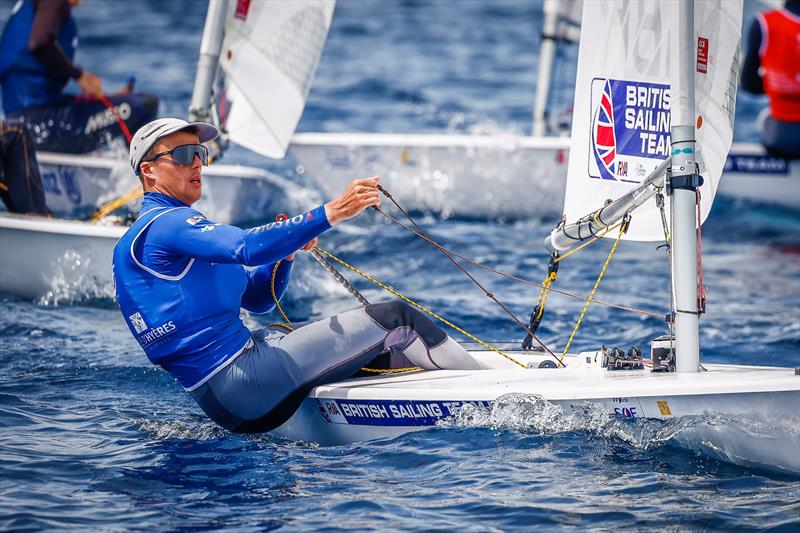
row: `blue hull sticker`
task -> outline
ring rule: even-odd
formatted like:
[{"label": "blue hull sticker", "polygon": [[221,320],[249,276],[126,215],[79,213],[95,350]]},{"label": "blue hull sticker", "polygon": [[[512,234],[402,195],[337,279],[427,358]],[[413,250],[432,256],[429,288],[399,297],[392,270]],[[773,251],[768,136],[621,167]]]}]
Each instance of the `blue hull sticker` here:
[{"label": "blue hull sticker", "polygon": [[724,168],[724,172],[729,173],[770,174],[776,174],[787,175],[789,172],[789,161],[783,158],[764,155],[729,155]]},{"label": "blue hull sticker", "polygon": [[437,401],[415,400],[351,400],[317,399],[318,408],[322,417],[329,423],[337,423],[372,426],[430,426],[435,425],[437,421],[453,416],[466,404],[485,409],[489,408],[491,404],[487,401]]}]

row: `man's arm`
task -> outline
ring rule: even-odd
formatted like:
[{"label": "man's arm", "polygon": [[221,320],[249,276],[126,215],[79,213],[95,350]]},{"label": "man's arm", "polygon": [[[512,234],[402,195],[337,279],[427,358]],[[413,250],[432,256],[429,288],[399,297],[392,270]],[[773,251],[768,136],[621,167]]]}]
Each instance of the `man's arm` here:
[{"label": "man's arm", "polygon": [[233,226],[211,222],[195,210],[188,208],[177,209],[167,213],[155,221],[149,229],[145,245],[145,259],[151,268],[169,267],[178,259],[189,257],[208,262],[241,264],[248,266],[268,265],[288,256],[331,227],[325,215],[324,206],[281,222],[272,223],[247,230]]},{"label": "man's arm", "polygon": [[742,66],[741,81],[742,88],[746,91],[755,94],[764,94],[763,81],[759,73],[760,65],[760,50],[763,37],[760,22],[760,17],[756,17],[752,23],[748,34],[746,55]]},{"label": "man's arm", "polygon": [[293,260],[283,260],[278,264],[264,265],[248,272],[248,283],[242,298],[242,307],[254,313],[265,313],[271,311],[275,306],[275,300],[272,294],[272,280],[274,274],[274,286],[275,296],[279,302],[288,286]]},{"label": "man's arm", "polygon": [[69,15],[69,7],[68,0],[37,0],[35,7],[35,12],[31,32],[28,43],[28,49],[47,69],[65,78],[77,79],[81,77],[82,69],[76,67],[64,53],[57,42],[57,36],[61,26]]}]

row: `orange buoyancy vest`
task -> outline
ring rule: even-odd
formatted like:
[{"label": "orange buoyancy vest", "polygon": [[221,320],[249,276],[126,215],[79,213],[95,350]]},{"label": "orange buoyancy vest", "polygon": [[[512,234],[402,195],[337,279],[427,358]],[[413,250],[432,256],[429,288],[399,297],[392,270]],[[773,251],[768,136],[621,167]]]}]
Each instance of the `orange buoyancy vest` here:
[{"label": "orange buoyancy vest", "polygon": [[782,9],[761,13],[759,17],[762,33],[762,44],[759,53],[763,71],[764,89],[770,101],[771,115],[778,120],[794,122],[800,122],[800,17]]}]

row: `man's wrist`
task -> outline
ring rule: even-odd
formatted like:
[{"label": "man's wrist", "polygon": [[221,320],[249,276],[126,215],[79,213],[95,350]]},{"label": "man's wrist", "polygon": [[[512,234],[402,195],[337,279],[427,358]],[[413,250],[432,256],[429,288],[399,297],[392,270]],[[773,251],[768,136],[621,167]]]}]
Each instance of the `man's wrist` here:
[{"label": "man's wrist", "polygon": [[331,201],[324,204],[324,212],[327,220],[330,226],[333,226],[340,222],[340,218],[338,215],[339,210],[333,205],[335,201]]}]

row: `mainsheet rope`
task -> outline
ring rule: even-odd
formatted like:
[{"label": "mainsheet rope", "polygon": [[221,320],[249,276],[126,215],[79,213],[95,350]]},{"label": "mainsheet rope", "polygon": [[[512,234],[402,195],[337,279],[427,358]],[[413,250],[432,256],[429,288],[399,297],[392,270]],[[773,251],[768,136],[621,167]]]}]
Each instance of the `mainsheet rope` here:
[{"label": "mainsheet rope", "polygon": [[[375,206],[372,207],[390,220],[436,247],[461,271],[480,288],[522,327],[561,365],[565,367],[563,360],[590,303],[594,302],[621,309],[661,318],[659,314],[618,305],[595,301],[593,297],[621,238],[627,228],[629,217],[618,224],[608,228],[601,234],[597,236],[596,240],[619,226],[620,232],[606,260],[590,296],[586,298],[562,291],[558,291],[533,282],[504,273],[473,261],[449,250],[424,233],[421,227],[402,208],[384,188],[378,185],[378,189],[391,200],[394,204],[420,231],[414,230]],[[557,356],[538,339],[529,328],[525,325],[487,290],[468,272],[452,258],[457,257],[467,262],[506,277],[584,300],[586,303],[569,340],[567,347],[561,357]],[[527,368],[512,357],[459,327],[430,310],[398,292],[320,247],[316,249],[347,268],[433,317],[480,344],[522,367]],[[274,292],[274,269],[272,284],[273,298],[283,318],[289,321],[282,309]],[[272,324],[292,330],[287,324]],[[591,243],[586,243],[581,248]]]},{"label": "mainsheet rope", "polygon": [[[434,246],[474,266],[488,271],[500,276],[525,284],[544,289],[545,285],[534,281],[516,276],[488,266],[468,258],[444,246],[412,228],[380,209],[376,210],[389,220]],[[665,313],[658,313],[603,301],[593,299],[592,303],[643,315],[663,319]],[[548,291],[583,301],[589,300],[589,298],[570,292],[550,287]],[[619,226],[617,225],[608,229],[613,229]]]},{"label": "mainsheet rope", "polygon": [[[530,328],[526,325],[506,306],[490,292],[476,279],[454,259],[453,255],[449,253],[446,249],[427,235],[424,231],[402,207],[396,202],[391,194],[378,184],[376,188],[384,194],[403,214],[417,229],[427,242],[431,244],[447,257],[450,262],[463,273],[477,286],[483,291],[485,295],[493,301],[521,327],[550,355],[563,366],[565,366],[552,351],[535,334]],[[378,206],[373,206],[374,209],[383,214],[383,212]],[[510,358],[506,354],[505,357]]]},{"label": "mainsheet rope", "polygon": [[[275,290],[275,283],[278,268],[282,261],[280,259],[275,265],[272,270],[270,287],[273,300],[276,308],[279,312],[285,323],[273,323],[268,326],[273,327],[279,327],[289,332],[295,331],[294,327],[290,325],[290,320],[281,306]],[[421,370],[421,367],[409,367],[390,369],[378,369],[363,367],[359,370],[370,373],[401,373]],[[316,249],[331,256],[333,256],[318,248]],[[332,264],[330,269],[333,269]]]}]

